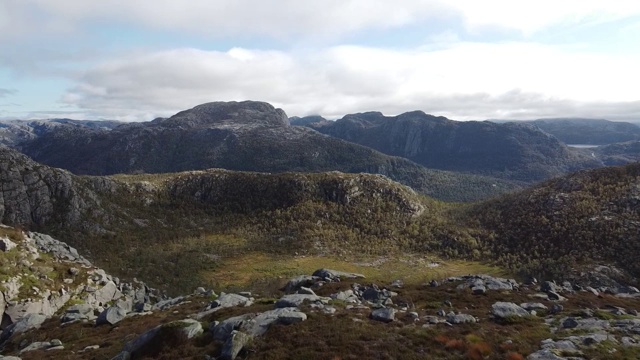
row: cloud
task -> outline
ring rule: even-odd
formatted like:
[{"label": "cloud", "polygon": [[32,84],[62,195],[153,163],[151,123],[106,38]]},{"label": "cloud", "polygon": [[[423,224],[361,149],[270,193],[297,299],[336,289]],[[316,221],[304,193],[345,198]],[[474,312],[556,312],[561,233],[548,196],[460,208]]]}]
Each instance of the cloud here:
[{"label": "cloud", "polygon": [[87,71],[77,80],[77,84],[64,95],[62,102],[107,117],[130,120],[149,120],[157,116],[166,116],[204,102],[248,99],[268,101],[293,115],[321,114],[328,117],[336,117],[352,112],[378,110],[391,115],[417,109],[458,119],[507,118],[525,118],[551,116],[576,116],[624,118],[638,118],[638,96],[633,84],[640,83],[640,72],[633,70],[640,57],[569,52],[550,46],[526,43],[484,44],[460,43],[452,47],[435,50],[392,50],[353,46],[339,46],[312,52],[264,51],[238,48],[224,52],[181,49],[132,55],[106,62]]},{"label": "cloud", "polygon": [[0,88],[0,98],[9,96],[17,93],[17,90],[13,89]]},{"label": "cloud", "polygon": [[53,33],[72,33],[88,24],[110,22],[128,26],[139,26],[162,30],[190,32],[218,38],[230,36],[264,36],[288,40],[313,37],[334,37],[359,31],[394,28],[410,25],[418,25],[435,18],[461,21],[471,30],[487,26],[514,29],[527,33],[532,33],[553,25],[564,23],[573,24],[598,23],[640,15],[640,3],[626,0],[611,0],[607,1],[575,0],[554,1],[548,0],[526,1],[498,0],[458,0],[454,1],[434,0],[397,0],[392,2],[384,0],[312,0],[308,1],[290,0],[269,1],[259,0],[192,0],[187,3],[182,1],[128,0],[95,1],[75,0],[56,1],[40,0],[4,0],[0,6],[0,37],[18,37],[32,34]]}]

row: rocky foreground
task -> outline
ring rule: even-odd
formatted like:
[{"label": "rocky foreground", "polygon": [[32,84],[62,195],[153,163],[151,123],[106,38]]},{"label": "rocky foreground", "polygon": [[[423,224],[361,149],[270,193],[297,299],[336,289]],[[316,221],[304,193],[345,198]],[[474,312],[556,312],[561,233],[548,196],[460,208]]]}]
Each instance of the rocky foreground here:
[{"label": "rocky foreground", "polygon": [[472,275],[435,280],[427,284],[404,284],[401,279],[385,283],[373,283],[361,275],[325,269],[290,279],[275,297],[243,291],[217,293],[212,289],[197,288],[193,294],[170,298],[138,281],[124,282],[93,266],[74,249],[46,235],[2,227],[0,231],[1,289],[0,306],[4,309],[1,338],[3,359],[103,359],[182,358],[205,359],[355,358],[508,359],[634,359],[640,357],[640,290],[611,282],[609,286],[594,287],[589,284],[541,282],[532,279],[526,283],[484,275]]}]

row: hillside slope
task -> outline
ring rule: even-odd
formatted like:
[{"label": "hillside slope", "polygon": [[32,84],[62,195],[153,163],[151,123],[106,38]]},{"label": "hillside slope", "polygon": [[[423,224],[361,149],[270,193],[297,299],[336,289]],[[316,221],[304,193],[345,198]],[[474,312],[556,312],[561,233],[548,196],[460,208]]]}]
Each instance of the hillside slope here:
[{"label": "hillside slope", "polygon": [[246,101],[242,102],[222,102],[203,104],[177,114],[167,119],[157,119],[151,122],[124,124],[111,130],[88,127],[57,127],[35,138],[20,143],[14,146],[38,162],[66,169],[76,174],[103,175],[122,173],[160,173],[219,168],[244,171],[277,172],[309,172],[336,171],[352,173],[366,172],[385,175],[430,196],[449,201],[473,201],[497,195],[520,187],[518,183],[485,177],[479,177],[429,169],[403,158],[389,156],[366,147],[321,134],[311,129],[290,126],[285,113],[266,103]]},{"label": "hillside slope", "polygon": [[456,236],[443,215],[445,206],[383,176],[370,174],[320,173],[293,173],[275,174],[236,172],[217,169],[173,174],[123,175],[112,177],[75,176],[65,171],[38,164],[14,150],[0,147],[0,177],[2,184],[0,195],[0,220],[4,223],[52,233],[91,255],[97,263],[120,275],[143,276],[159,287],[182,290],[204,282],[198,274],[216,269],[224,258],[255,252],[270,254],[344,254],[377,255],[415,249],[441,251],[441,243],[447,243],[446,249],[455,249],[458,242],[465,245],[466,236]]},{"label": "hillside slope", "polygon": [[600,162],[592,158],[571,151],[555,138],[530,125],[513,123],[499,124],[488,122],[456,122],[445,118],[428,115],[420,111],[414,111],[391,117],[385,116],[377,112],[371,112],[347,115],[336,121],[321,121],[310,122],[305,119],[297,119],[295,123],[299,123],[329,135],[373,148],[386,154],[403,157],[430,168],[479,174],[529,182],[542,180],[580,169],[601,166]]},{"label": "hillside slope", "polygon": [[539,274],[545,277],[569,275],[573,269],[585,264],[612,264],[632,275],[635,283],[640,273],[640,266],[635,259],[640,252],[640,163],[618,167],[611,167],[581,172],[547,182],[533,188],[472,207],[469,214],[473,222],[485,232],[482,238],[489,252],[500,258],[502,264],[529,274]]}]

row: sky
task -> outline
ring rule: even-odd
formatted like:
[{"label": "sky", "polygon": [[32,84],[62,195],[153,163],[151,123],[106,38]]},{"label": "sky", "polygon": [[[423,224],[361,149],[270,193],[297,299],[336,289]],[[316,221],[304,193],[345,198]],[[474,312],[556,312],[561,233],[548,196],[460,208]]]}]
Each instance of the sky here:
[{"label": "sky", "polygon": [[320,115],[332,119],[354,112],[377,111],[390,115],[416,110],[457,120],[526,119],[557,117],[584,117],[626,121],[640,120],[640,2],[625,0],[535,0],[452,0],[448,1],[426,0],[182,0],[0,0],[0,119],[34,119],[67,117],[77,119],[109,119],[127,121],[150,121],[209,101],[264,100],[285,110],[289,116]]}]

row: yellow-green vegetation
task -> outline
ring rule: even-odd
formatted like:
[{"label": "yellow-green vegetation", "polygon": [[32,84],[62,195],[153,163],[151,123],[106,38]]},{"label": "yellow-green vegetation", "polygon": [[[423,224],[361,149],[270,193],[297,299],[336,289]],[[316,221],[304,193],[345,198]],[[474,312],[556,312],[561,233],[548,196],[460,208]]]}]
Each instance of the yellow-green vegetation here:
[{"label": "yellow-green vegetation", "polygon": [[281,284],[290,278],[302,274],[310,275],[316,270],[322,268],[339,269],[344,271],[362,274],[366,276],[366,282],[374,282],[389,283],[394,280],[400,279],[407,285],[420,285],[435,279],[439,280],[447,277],[481,273],[496,276],[510,276],[501,269],[491,265],[473,261],[448,260],[444,261],[436,257],[429,257],[407,254],[390,257],[350,258],[344,257],[340,258],[332,256],[286,256],[261,253],[251,253],[223,260],[220,267],[203,273],[203,278],[214,282],[219,287],[237,286],[243,288],[273,279],[279,279]]},{"label": "yellow-green vegetation", "polygon": [[[232,259],[262,255],[275,259],[304,256],[346,259],[385,257],[400,258],[407,254],[438,257],[445,259],[494,261],[512,272],[547,279],[562,279],[579,265],[598,262],[613,263],[633,274],[640,274],[640,266],[632,256],[640,252],[640,199],[640,165],[590,171],[554,180],[527,191],[472,206],[445,203],[428,198],[382,176],[366,174],[322,173],[290,173],[274,174],[210,170],[174,174],[138,175],[120,175],[109,178],[80,177],[75,180],[84,189],[95,192],[96,205],[81,214],[82,220],[76,225],[49,223],[37,229],[50,233],[78,248],[98,264],[118,276],[143,278],[156,287],[169,289],[175,293],[190,291],[195,287],[227,283],[228,274],[217,278],[211,274],[219,273]],[[239,274],[238,281],[253,277]]]},{"label": "yellow-green vegetation", "polygon": [[[232,259],[263,254],[277,262],[297,256],[345,259],[372,258],[383,256],[398,258],[408,254],[432,254],[445,258],[480,258],[482,254],[477,241],[465,230],[452,222],[449,212],[455,206],[427,198],[382,176],[363,174],[323,173],[301,174],[292,173],[278,174],[245,173],[220,170],[209,170],[175,174],[114,176],[109,191],[98,192],[100,205],[84,214],[86,222],[97,224],[104,230],[100,233],[66,226],[49,225],[41,230],[52,233],[90,256],[100,266],[120,276],[141,278],[155,286],[178,292],[192,291],[196,287],[231,282],[211,275],[227,267]],[[96,178],[86,177],[78,180],[91,188]],[[298,275],[295,268],[284,272],[290,275]],[[234,276],[252,279],[246,272]]]},{"label": "yellow-green vegetation", "polygon": [[4,237],[8,238],[14,242],[23,240],[24,236],[21,229],[20,228],[10,227],[0,225],[0,237]]}]

